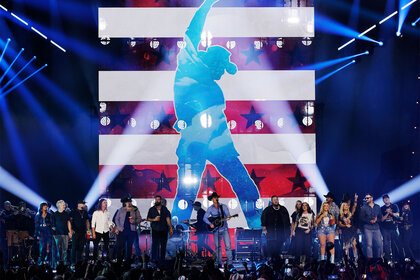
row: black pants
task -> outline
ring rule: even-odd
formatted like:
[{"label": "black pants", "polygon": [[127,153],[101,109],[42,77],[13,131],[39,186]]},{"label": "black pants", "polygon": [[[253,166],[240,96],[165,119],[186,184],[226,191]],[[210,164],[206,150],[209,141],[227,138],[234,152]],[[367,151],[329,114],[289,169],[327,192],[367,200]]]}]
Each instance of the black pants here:
[{"label": "black pants", "polygon": [[168,232],[166,231],[156,231],[152,230],[152,260],[155,260],[159,262],[159,263],[163,263],[165,261],[166,249],[167,242],[168,238]]},{"label": "black pants", "polygon": [[270,229],[267,234],[267,252],[269,257],[274,258],[279,256],[282,250],[283,246],[283,244],[286,240],[281,234],[275,231],[270,233]]},{"label": "black pants", "polygon": [[82,261],[82,256],[85,244],[86,244],[86,234],[84,233],[74,233],[72,237],[72,243],[71,258],[72,264],[75,264],[81,261]]},{"label": "black pants", "polygon": [[412,230],[411,228],[407,230],[400,228],[400,235],[402,246],[404,250],[404,257],[407,258],[414,258],[414,255],[410,246],[410,244],[412,236]]},{"label": "black pants", "polygon": [[94,261],[98,259],[98,255],[99,243],[101,240],[102,239],[104,243],[104,245],[102,254],[103,256],[105,252],[106,255],[108,255],[109,249],[109,232],[103,233],[101,233],[95,232],[96,237],[93,242],[94,244],[93,257]]},{"label": "black pants", "polygon": [[308,257],[312,256],[311,255],[312,239],[311,233],[306,234],[304,229],[297,227],[299,228],[296,228],[295,240],[296,250],[296,256],[300,256],[304,255]]},{"label": "black pants", "polygon": [[398,260],[400,255],[399,248],[401,248],[400,244],[399,243],[398,234],[396,230],[397,229],[382,229],[383,242],[383,246],[385,254],[388,260],[391,260],[391,255],[393,260]]},{"label": "black pants", "polygon": [[123,251],[125,248],[125,259],[127,260],[131,260],[132,256],[132,251],[133,245],[135,238],[139,238],[137,237],[137,233],[136,231],[132,231],[128,229],[125,229],[125,230],[121,232],[117,235],[116,248],[116,256],[118,260],[122,260],[123,256]]}]

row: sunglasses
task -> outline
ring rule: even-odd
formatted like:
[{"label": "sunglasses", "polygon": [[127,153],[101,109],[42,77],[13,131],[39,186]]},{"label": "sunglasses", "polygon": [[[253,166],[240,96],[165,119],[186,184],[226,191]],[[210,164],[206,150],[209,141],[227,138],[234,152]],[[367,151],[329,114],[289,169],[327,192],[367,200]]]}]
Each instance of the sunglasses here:
[{"label": "sunglasses", "polygon": [[365,199],[369,199],[373,197],[370,196],[366,196]]}]

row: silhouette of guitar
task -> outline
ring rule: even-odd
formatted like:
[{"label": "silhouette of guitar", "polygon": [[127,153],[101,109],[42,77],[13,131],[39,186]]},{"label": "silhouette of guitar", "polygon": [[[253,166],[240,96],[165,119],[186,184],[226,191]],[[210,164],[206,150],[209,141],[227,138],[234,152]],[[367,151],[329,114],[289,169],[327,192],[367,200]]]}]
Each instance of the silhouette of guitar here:
[{"label": "silhouette of guitar", "polygon": [[210,225],[207,225],[207,230],[210,232],[212,232],[223,226],[225,221],[231,218],[238,217],[238,214],[234,214],[234,215],[229,216],[226,218],[222,218],[218,216],[216,217],[210,217],[208,218],[209,222],[213,224],[214,226],[214,228],[211,228]]}]

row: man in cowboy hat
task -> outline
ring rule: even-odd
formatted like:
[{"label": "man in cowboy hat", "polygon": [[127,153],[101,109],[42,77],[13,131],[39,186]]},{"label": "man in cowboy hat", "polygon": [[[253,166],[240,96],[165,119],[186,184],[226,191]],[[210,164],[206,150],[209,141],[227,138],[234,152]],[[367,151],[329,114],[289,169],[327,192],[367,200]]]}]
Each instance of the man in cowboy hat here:
[{"label": "man in cowboy hat", "polygon": [[330,207],[329,208],[331,213],[335,216],[335,220],[338,221],[339,216],[339,212],[340,212],[339,208],[335,203],[336,200],[334,195],[332,192],[328,192],[327,195],[324,195],[325,199],[326,197],[326,202],[328,203]]},{"label": "man in cowboy hat", "polygon": [[119,209],[117,211],[114,218],[116,227],[115,232],[117,234],[116,249],[116,253],[117,259],[121,260],[122,256],[123,249],[126,248],[125,257],[126,260],[131,260],[132,256],[132,250],[133,244],[135,239],[138,238],[137,233],[137,227],[140,223],[142,219],[138,208],[132,204],[132,198],[130,194],[128,194],[121,199],[123,206]]},{"label": "man in cowboy hat", "polygon": [[[226,253],[228,265],[232,263],[232,255],[231,242],[227,222],[224,222],[223,225],[213,231],[216,258],[218,265],[222,265],[222,254],[221,239],[223,238],[225,246]],[[215,228],[215,225],[209,221],[209,217],[219,217],[223,219],[229,220],[230,213],[228,208],[226,205],[219,203],[219,195],[214,191],[208,198],[209,201],[212,201],[213,205],[208,208],[204,216],[204,222],[210,226],[211,228]]]}]

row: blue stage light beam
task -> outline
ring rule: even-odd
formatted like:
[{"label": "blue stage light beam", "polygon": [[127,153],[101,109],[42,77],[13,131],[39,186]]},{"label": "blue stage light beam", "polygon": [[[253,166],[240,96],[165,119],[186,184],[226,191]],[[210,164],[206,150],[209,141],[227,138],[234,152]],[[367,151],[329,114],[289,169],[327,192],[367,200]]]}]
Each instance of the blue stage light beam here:
[{"label": "blue stage light beam", "polygon": [[417,0],[411,0],[413,1],[407,0],[400,0],[399,3],[399,12],[398,25],[396,33],[397,37],[401,35],[401,32],[404,22],[411,7]]},{"label": "blue stage light beam", "polygon": [[4,47],[2,53],[0,57],[0,64],[6,52],[8,46],[11,40],[12,39],[8,38]]},{"label": "blue stage light beam", "polygon": [[331,66],[345,61],[351,59],[364,55],[368,55],[370,51],[366,51],[361,53],[345,57],[331,60],[321,62],[310,65],[304,66],[298,69],[301,70],[319,70],[327,68]]},{"label": "blue stage light beam", "polygon": [[3,98],[12,91],[22,84],[30,78],[39,72],[43,69],[49,65],[45,64],[37,70],[28,76],[24,79],[19,82],[15,85],[1,94],[0,93],[0,98]]},{"label": "blue stage light beam", "polygon": [[14,79],[18,77],[21,72],[34,60],[36,59],[36,56],[34,56],[31,60],[24,65],[18,72],[18,73],[15,74],[4,86],[0,88],[0,92],[5,90],[4,89],[14,80]]},{"label": "blue stage light beam", "polygon": [[316,30],[322,31],[323,32],[355,39],[356,38],[359,39],[374,42],[378,42],[370,38],[365,35],[366,34],[375,28],[376,28],[376,25],[373,26],[369,28],[365,31],[361,33],[358,32],[352,29],[325,16],[320,14],[316,14],[316,22],[315,20],[316,26]]},{"label": "blue stage light beam", "polygon": [[413,27],[417,25],[416,24],[420,21],[420,16],[418,19],[411,23],[411,24]]},{"label": "blue stage light beam", "polygon": [[[20,198],[26,202],[38,208],[41,202],[48,201],[43,198],[38,194],[32,190],[27,186],[21,182],[12,175],[5,169],[0,165],[0,187],[5,190]],[[53,206],[50,208],[55,211],[57,209]]]},{"label": "blue stage light beam", "polygon": [[13,153],[13,156],[16,161],[16,165],[19,171],[19,175],[25,183],[26,184],[35,188],[38,186],[34,175],[32,171],[30,163],[29,163],[26,151],[21,139],[15,126],[14,121],[9,111],[8,105],[6,99],[0,99],[0,111],[3,121],[10,147]]},{"label": "blue stage light beam", "polygon": [[0,84],[1,82],[10,70],[11,69],[13,65],[19,57],[24,50],[24,48],[22,48],[16,56],[12,62],[0,78]]},{"label": "blue stage light beam", "polygon": [[[395,203],[403,200],[420,192],[420,175],[419,175],[405,183],[394,190],[390,192],[388,192],[388,196],[389,194],[391,201]],[[381,206],[384,204],[381,197],[374,201]]]},{"label": "blue stage light beam", "polygon": [[315,84],[317,85],[318,84],[332,76],[338,72],[342,70],[356,62],[357,61],[353,60],[352,61],[341,67],[331,72],[316,80]]},{"label": "blue stage light beam", "polygon": [[[64,110],[67,110],[69,114],[73,115],[74,114],[80,116],[85,116],[89,114],[76,102],[71,98],[69,93],[65,92],[56,85],[50,79],[46,77],[41,72],[37,74],[37,79],[34,80],[38,85],[45,89],[46,89],[46,93],[51,95],[53,101],[57,101],[58,100]],[[28,72],[33,72],[37,70],[33,65],[28,65]],[[17,53],[13,48],[9,48],[8,55],[16,55]],[[0,48],[7,43],[0,39]],[[21,59],[24,63],[26,61],[23,56]]]},{"label": "blue stage light beam", "polygon": [[[79,153],[74,146],[68,139],[64,137],[60,129],[48,115],[36,99],[32,95],[32,94],[23,83],[17,90],[23,95],[22,99],[27,106],[30,110],[36,117],[35,119],[42,123],[41,127],[44,131],[45,134],[49,136],[52,140],[51,144],[56,150],[59,153],[65,158],[68,165],[71,171],[77,176],[81,178],[90,178],[91,172],[86,163],[86,161],[81,158]],[[4,69],[8,67],[8,65],[0,65]],[[11,75],[15,75],[14,74],[13,70],[10,70]]]},{"label": "blue stage light beam", "polygon": [[[130,140],[126,137],[122,137],[119,141],[115,146],[110,155],[105,159],[106,163],[102,164],[105,166],[101,170],[98,175],[87,194],[84,200],[86,201],[88,205],[94,205],[99,197],[104,193],[105,193],[107,188],[117,176],[124,166],[125,165],[114,165],[113,162],[117,159],[123,159],[124,162],[128,162],[135,153],[136,151],[140,150],[144,142],[136,142],[135,145],[130,144]],[[142,103],[137,106],[132,118],[136,119],[140,119],[142,116],[142,112],[150,110],[148,106],[154,106],[146,103]],[[123,135],[129,135],[134,133],[135,128],[127,125],[123,132]],[[161,123],[161,118],[157,120]],[[152,131],[151,127],[149,132]]]}]

